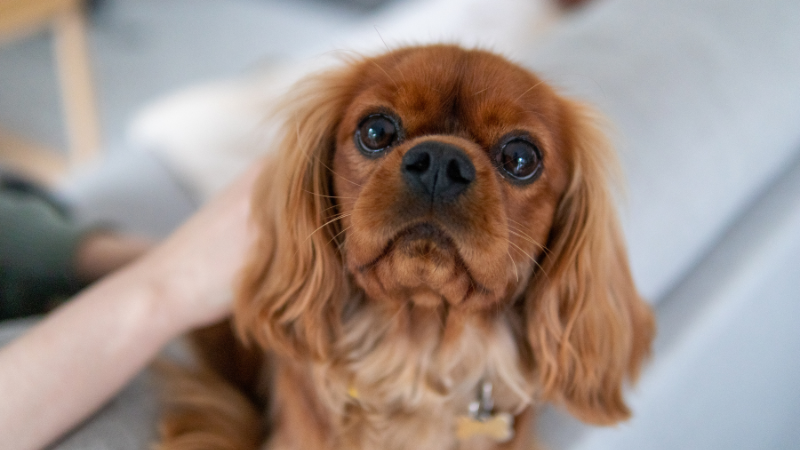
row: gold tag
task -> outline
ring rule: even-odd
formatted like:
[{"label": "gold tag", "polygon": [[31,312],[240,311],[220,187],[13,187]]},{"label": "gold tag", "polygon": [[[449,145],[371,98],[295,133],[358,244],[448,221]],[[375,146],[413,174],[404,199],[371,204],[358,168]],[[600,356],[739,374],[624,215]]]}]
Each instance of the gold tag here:
[{"label": "gold tag", "polygon": [[348,388],[347,393],[350,398],[354,400],[358,400],[359,398],[359,393],[357,389],[353,386],[352,385]]},{"label": "gold tag", "polygon": [[459,440],[466,440],[476,436],[481,436],[488,437],[500,443],[509,441],[514,436],[513,425],[514,419],[512,415],[508,413],[497,413],[489,416],[483,420],[476,419],[466,416],[459,416],[457,419],[457,428],[456,435]]}]

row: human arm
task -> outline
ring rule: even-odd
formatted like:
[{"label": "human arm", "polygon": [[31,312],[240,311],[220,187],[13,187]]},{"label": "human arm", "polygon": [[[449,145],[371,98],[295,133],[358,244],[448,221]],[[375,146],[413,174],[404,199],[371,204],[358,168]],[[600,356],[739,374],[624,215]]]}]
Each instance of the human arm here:
[{"label": "human arm", "polygon": [[0,449],[34,449],[48,444],[85,418],[110,398],[150,361],[169,340],[193,328],[214,322],[229,313],[233,286],[237,272],[251,241],[248,225],[250,191],[257,169],[253,168],[216,199],[198,213],[161,245],[132,264],[104,279],[78,295],[17,340],[0,350],[0,428],[3,432]]},{"label": "human arm", "polygon": [[132,261],[140,257],[153,247],[153,243],[148,239],[116,232],[101,230],[97,230],[86,235],[77,246],[72,262],[76,278],[84,282],[92,282],[123,267]]}]

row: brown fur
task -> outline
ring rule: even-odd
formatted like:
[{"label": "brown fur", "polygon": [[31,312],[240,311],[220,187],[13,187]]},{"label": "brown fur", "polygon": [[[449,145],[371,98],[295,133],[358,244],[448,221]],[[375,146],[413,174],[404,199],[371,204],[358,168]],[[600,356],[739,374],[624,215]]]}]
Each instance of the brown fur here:
[{"label": "brown fur", "polygon": [[[242,279],[234,316],[238,337],[266,354],[258,377],[246,368],[245,380],[269,380],[268,433],[262,436],[269,449],[514,449],[531,447],[533,410],[541,401],[556,401],[585,422],[611,424],[630,416],[621,394],[626,380],[635,380],[654,333],[653,317],[634,287],[608,184],[615,157],[586,108],[563,98],[529,72],[492,53],[446,46],[399,49],[377,58],[366,58],[304,81],[287,104],[286,136],[257,187],[253,210],[261,234]],[[400,177],[402,156],[414,145],[433,140],[459,147],[475,166],[475,180],[457,202],[432,210],[421,210]],[[482,378],[493,382],[495,410],[516,414],[516,437],[501,446],[484,439],[457,442],[454,431],[456,417],[465,414]],[[520,129],[534,138],[543,155],[543,174],[531,184],[515,184],[500,174],[491,157],[501,137]],[[387,110],[401,118],[404,138],[379,158],[367,158],[358,151],[352,135],[365,114]],[[165,418],[165,434],[163,448],[202,432],[202,422],[225,411],[203,412],[202,398]],[[228,414],[229,430],[219,433],[221,445],[202,448],[254,448],[226,436],[250,436],[261,431],[259,421],[247,417],[235,427],[233,414]],[[421,221],[433,223],[447,236],[441,241],[403,240],[402,231]],[[239,403],[240,396],[211,381],[207,397]]]}]

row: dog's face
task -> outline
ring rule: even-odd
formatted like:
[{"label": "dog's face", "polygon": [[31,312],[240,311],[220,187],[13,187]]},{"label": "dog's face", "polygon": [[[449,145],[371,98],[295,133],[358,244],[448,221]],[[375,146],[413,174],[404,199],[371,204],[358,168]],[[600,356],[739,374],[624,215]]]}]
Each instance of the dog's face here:
[{"label": "dog's face", "polygon": [[333,185],[342,223],[346,266],[370,298],[434,307],[446,304],[452,308],[478,310],[493,307],[520,294],[545,249],[558,202],[566,189],[568,164],[560,103],[551,90],[533,75],[490,53],[454,51],[446,47],[390,54],[365,67],[352,101],[347,105],[337,131],[333,165]]},{"label": "dog's face", "polygon": [[628,416],[621,394],[624,379],[636,377],[642,359],[647,355],[654,328],[651,313],[633,285],[608,183],[614,157],[585,108],[560,96],[530,72],[492,53],[449,46],[403,48],[376,58],[367,58],[313,79],[290,102],[284,142],[258,186],[253,206],[254,220],[263,233],[244,274],[235,314],[239,330],[265,347],[298,359],[340,360],[346,356],[336,353],[347,332],[344,317],[368,304],[399,305],[404,308],[455,311],[461,316],[496,318],[513,338],[521,370],[534,380],[542,397],[565,404],[576,415],[591,422],[608,423]]}]

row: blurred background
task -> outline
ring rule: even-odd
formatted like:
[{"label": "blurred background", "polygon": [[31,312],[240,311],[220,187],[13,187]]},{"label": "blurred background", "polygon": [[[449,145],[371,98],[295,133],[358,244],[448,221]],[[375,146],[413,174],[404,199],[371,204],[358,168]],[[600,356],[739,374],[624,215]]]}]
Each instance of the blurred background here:
[{"label": "blurred background", "polygon": [[[121,149],[126,126],[138,108],[160,96],[195,83],[228,77],[309,51],[343,30],[343,26],[380,7],[384,0],[169,0],[94,0],[82,6],[80,1],[2,0],[0,6],[0,51],[0,148],[27,146],[38,152],[22,165],[52,183],[60,159],[68,156],[66,152],[112,152]],[[85,123],[74,125],[77,142],[70,142],[70,120]],[[14,153],[15,164],[22,157],[18,148]]]}]

